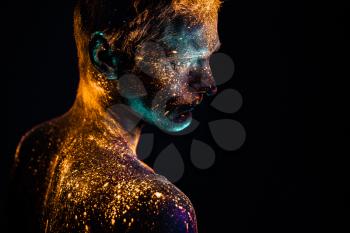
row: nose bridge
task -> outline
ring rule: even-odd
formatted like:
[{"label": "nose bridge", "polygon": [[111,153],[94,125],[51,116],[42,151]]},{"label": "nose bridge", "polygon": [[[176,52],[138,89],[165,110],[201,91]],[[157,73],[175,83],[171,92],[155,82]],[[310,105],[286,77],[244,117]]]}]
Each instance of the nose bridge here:
[{"label": "nose bridge", "polygon": [[208,60],[205,64],[204,68],[203,66],[203,71],[205,74],[203,78],[203,82],[205,82],[209,85],[216,86],[215,82],[210,66],[209,62]]}]

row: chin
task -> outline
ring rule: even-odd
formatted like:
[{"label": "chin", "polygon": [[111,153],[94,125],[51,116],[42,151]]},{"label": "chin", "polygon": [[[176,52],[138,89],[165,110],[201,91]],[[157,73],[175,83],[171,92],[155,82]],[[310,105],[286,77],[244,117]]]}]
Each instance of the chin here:
[{"label": "chin", "polygon": [[155,125],[160,129],[166,132],[173,133],[179,132],[185,129],[191,124],[192,120],[192,115],[188,116],[180,122],[167,119],[160,119],[156,122],[154,122],[154,126]]}]

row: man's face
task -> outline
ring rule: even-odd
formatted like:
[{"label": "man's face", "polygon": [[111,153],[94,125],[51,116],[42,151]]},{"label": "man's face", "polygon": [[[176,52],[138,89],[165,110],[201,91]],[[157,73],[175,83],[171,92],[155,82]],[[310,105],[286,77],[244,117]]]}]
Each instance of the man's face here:
[{"label": "man's face", "polygon": [[191,112],[195,106],[199,104],[205,94],[215,94],[216,88],[209,64],[209,59],[211,55],[219,46],[219,42],[216,22],[211,24],[207,23],[194,26],[190,26],[183,17],[173,22],[165,25],[160,36],[155,39],[145,41],[139,45],[135,57],[135,62],[134,73],[141,81],[147,93],[143,96],[137,97],[127,98],[129,106],[145,120],[155,125],[163,130],[171,132],[177,132],[182,130],[189,126],[192,120],[192,116]]}]

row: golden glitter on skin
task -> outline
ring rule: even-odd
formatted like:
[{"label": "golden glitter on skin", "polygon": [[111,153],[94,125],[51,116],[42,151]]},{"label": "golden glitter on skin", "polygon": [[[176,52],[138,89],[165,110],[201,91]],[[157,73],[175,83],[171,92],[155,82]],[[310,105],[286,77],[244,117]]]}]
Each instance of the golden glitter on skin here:
[{"label": "golden glitter on skin", "polygon": [[[97,0],[80,0],[75,12],[74,28],[79,60],[80,81],[76,100],[73,106],[65,115],[35,127],[23,137],[16,151],[16,168],[14,179],[16,186],[14,195],[18,200],[18,205],[28,206],[22,217],[27,219],[29,232],[78,232],[181,233],[197,233],[197,226],[195,212],[189,199],[164,177],[157,174],[149,167],[137,158],[136,149],[141,130],[141,123],[136,122],[136,127],[131,131],[127,129],[135,113],[109,111],[110,107],[122,102],[117,77],[97,69],[92,63],[90,49],[91,37],[97,31],[92,24],[100,20],[99,9],[108,0],[100,0],[101,5]],[[182,104],[199,103],[204,92],[200,89],[201,94],[189,91],[186,75],[192,70],[208,76],[207,81],[212,82],[208,59],[219,43],[217,33],[217,14],[220,4],[219,0],[184,0],[160,1],[147,8],[142,7],[147,0],[134,0],[130,2],[137,13],[136,17],[125,23],[126,27],[119,31],[107,23],[98,35],[106,37],[112,48],[131,56],[135,66],[127,70],[139,73],[138,67],[147,67],[154,79],[144,74],[141,79],[147,90],[154,88],[165,91],[158,93],[148,93],[151,98],[159,98],[159,102],[153,106],[145,106],[143,102],[126,101],[136,113],[157,126],[179,131],[184,127],[167,119],[174,113],[163,106],[166,98],[182,96],[174,104],[175,108]],[[163,56],[155,47],[148,49],[147,43],[155,38],[166,46],[176,46]],[[172,21],[177,17],[182,19],[184,27],[176,31]],[[98,9],[84,16],[83,6]],[[193,41],[197,43],[197,48],[188,46]],[[85,17],[89,18],[91,25],[86,25]],[[93,54],[93,58],[99,59],[98,54]],[[101,50],[108,50],[102,46]],[[162,34],[160,28],[164,29]]]}]

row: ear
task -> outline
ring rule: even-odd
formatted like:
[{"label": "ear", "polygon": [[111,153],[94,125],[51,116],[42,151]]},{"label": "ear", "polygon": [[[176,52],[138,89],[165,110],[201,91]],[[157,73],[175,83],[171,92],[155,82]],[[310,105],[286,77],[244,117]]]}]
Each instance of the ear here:
[{"label": "ear", "polygon": [[105,33],[99,32],[95,32],[92,36],[92,37],[89,44],[89,49],[90,59],[95,68],[102,73],[109,79],[114,80],[112,79],[117,79],[118,58],[117,54],[113,51],[104,34]]}]

